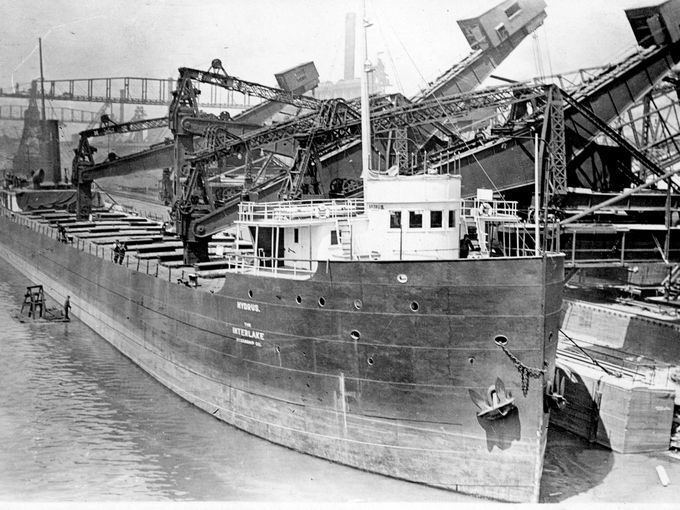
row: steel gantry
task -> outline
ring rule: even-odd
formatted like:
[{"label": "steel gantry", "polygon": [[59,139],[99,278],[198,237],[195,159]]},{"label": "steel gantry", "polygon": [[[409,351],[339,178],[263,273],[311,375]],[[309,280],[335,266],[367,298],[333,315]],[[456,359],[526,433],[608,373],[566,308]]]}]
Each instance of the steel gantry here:
[{"label": "steel gantry", "polygon": [[[90,124],[98,119],[98,112],[64,107],[53,107],[47,109],[51,118],[58,120],[63,123],[77,123]],[[0,120],[25,120],[25,114],[27,107],[24,105],[0,105]]]},{"label": "steel gantry", "polygon": [[680,87],[676,72],[664,78],[663,82],[646,94],[627,111],[612,123],[612,127],[633,143],[639,150],[647,155],[662,167],[669,167],[680,161]]},{"label": "steel gantry", "polygon": [[[155,105],[161,105],[168,106],[172,101],[172,93],[175,81],[172,77],[166,79],[138,77],[109,77],[105,78],[97,78],[45,80],[45,99],[52,101],[102,102],[130,104]],[[209,108],[232,109],[244,109],[253,105],[251,98],[259,96],[245,94],[239,98],[232,91],[224,100],[213,99],[204,102],[203,106]],[[31,86],[22,87],[18,84],[13,90],[0,89],[0,97],[24,99],[31,99]]]}]

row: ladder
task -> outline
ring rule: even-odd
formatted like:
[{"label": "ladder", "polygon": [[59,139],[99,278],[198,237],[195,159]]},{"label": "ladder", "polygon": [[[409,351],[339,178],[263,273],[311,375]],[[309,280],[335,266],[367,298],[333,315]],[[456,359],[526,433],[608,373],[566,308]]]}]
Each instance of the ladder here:
[{"label": "ladder", "polygon": [[344,259],[352,260],[352,245],[351,226],[346,218],[339,218],[337,221],[338,240],[341,246],[342,250],[342,255]]},{"label": "ladder", "polygon": [[45,305],[45,301],[43,287],[42,285],[38,285],[34,286],[27,286],[27,290],[24,296],[24,301],[20,312],[23,313],[25,307],[28,306],[29,310],[28,316],[35,319],[37,314],[42,318]]}]

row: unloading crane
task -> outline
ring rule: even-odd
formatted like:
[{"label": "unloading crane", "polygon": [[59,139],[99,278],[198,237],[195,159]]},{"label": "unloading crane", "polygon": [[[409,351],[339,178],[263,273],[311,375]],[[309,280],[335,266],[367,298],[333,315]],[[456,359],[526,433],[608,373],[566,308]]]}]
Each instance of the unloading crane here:
[{"label": "unloading crane", "polygon": [[[220,59],[213,59],[211,66],[208,71],[202,71],[195,69],[183,67],[179,69],[180,76],[179,80],[191,80],[220,87],[226,89],[235,91],[267,100],[290,104],[301,108],[318,109],[322,101],[309,96],[299,95],[277,88],[267,86],[252,82],[247,81],[227,74]],[[181,90],[181,84],[177,88]]]},{"label": "unloading crane", "polygon": [[[576,133],[603,133],[618,143],[621,148],[656,175],[663,175],[663,170],[614,131],[592,111],[601,104],[598,97],[607,97],[607,87],[611,86],[612,78],[626,72],[631,80],[643,71],[648,80],[654,79],[645,68],[645,63],[655,65],[658,72],[659,61],[667,62],[667,51],[651,49],[625,62],[622,66],[606,69],[604,77],[592,81],[575,90],[573,95],[564,95],[555,87],[518,85],[440,99],[414,105],[409,104],[374,114],[371,122],[376,133],[441,120],[454,121],[464,119],[470,112],[483,108],[502,107],[506,112],[505,132],[496,143],[508,143],[515,138],[525,137],[531,140],[532,129],[541,132],[540,161],[547,160],[546,180],[540,191],[545,204],[551,196],[566,193],[568,175],[567,158],[565,151],[565,123]],[[358,136],[359,122],[353,119],[348,122],[331,123],[319,128],[312,115],[306,115],[278,126],[252,133],[247,140],[250,148],[316,129],[315,142],[322,147],[337,145],[341,140]],[[215,211],[195,221],[193,234],[197,240],[223,228],[226,224],[216,220],[227,220],[226,210]],[[245,148],[239,141],[209,151],[199,151],[192,157],[199,161]],[[634,184],[641,182],[639,177],[628,170],[627,182]],[[533,167],[526,175],[527,180],[533,181]],[[462,144],[458,152],[468,150],[470,144]],[[231,204],[233,214],[237,204]]]},{"label": "unloading crane", "polygon": [[[623,113],[657,83],[680,59],[680,40],[666,45],[645,48],[616,65],[604,69],[601,74],[570,91],[571,96],[581,105],[606,123]],[[452,152],[445,156],[439,154],[438,166],[443,169],[456,167],[461,172],[463,196],[473,196],[476,189],[494,186],[496,190],[503,192],[525,189],[533,184],[533,141],[527,131],[516,130],[505,136],[499,136],[469,150]],[[620,172],[597,162],[607,159],[606,148],[596,143],[600,129],[576,109],[568,108],[565,112],[565,137],[568,143],[569,160],[567,164],[568,185],[599,191],[619,191],[629,184],[629,179],[620,179]]]},{"label": "unloading crane", "polygon": [[[83,131],[74,157],[73,174],[80,190],[78,211],[81,217],[89,215],[91,200],[91,183],[94,178],[124,175],[144,168],[174,166],[176,173],[176,185],[178,190],[179,178],[183,165],[176,162],[183,159],[184,152],[193,150],[195,136],[205,137],[210,146],[229,140],[239,140],[238,135],[259,127],[233,121],[227,115],[224,119],[199,112],[197,96],[200,92],[194,88],[194,82],[204,83],[273,101],[283,102],[307,109],[318,109],[325,103],[310,97],[297,95],[287,91],[247,81],[227,74],[219,59],[214,59],[208,72],[184,67],[179,69],[177,88],[173,93],[168,117],[121,123],[110,123],[102,128]],[[93,156],[94,152],[88,141],[91,137],[130,132],[169,126],[175,136],[174,148],[163,143],[117,163],[110,159],[102,164],[95,165]]]},{"label": "unloading crane", "polygon": [[[622,112],[661,77],[678,59],[679,50],[677,41],[669,41],[660,47],[649,47],[618,65],[609,67],[581,88],[571,92],[576,103],[565,106],[560,94],[546,95],[546,90],[556,91],[556,88],[539,88],[535,98],[501,94],[494,104],[492,96],[486,96],[488,103],[473,101],[485,96],[468,95],[469,104],[457,110],[455,100],[425,104],[419,109],[407,104],[393,108],[385,107],[383,113],[375,113],[373,121],[377,132],[402,129],[423,122],[429,123],[437,120],[464,119],[482,106],[497,107],[506,114],[502,126],[504,132],[496,132],[491,141],[462,142],[447,150],[448,156],[437,161],[441,171],[458,170],[463,174],[463,186],[469,193],[480,187],[489,187],[489,177],[498,190],[525,189],[534,181],[534,159],[547,160],[552,169],[562,158],[567,159],[557,171],[546,172],[552,181],[540,185],[543,196],[561,193],[578,172],[587,177],[579,163],[581,155],[600,150],[594,141],[596,135],[602,131],[614,113]],[[202,150],[187,150],[187,161],[193,166],[193,171],[215,159],[238,151],[244,155],[255,148],[281,140],[291,140],[313,132],[311,139],[316,145],[317,154],[323,155],[325,148],[334,149],[358,136],[359,124],[355,118],[320,123],[316,114],[310,113],[272,127],[254,131],[243,138]],[[188,245],[206,243],[212,231],[226,227],[227,209],[219,208],[202,189],[197,194],[185,193],[182,204],[192,206],[191,214],[184,214],[183,236]],[[613,183],[619,185],[635,184],[637,176],[626,173],[625,167],[615,175],[626,177]],[[535,131],[541,131],[540,154],[534,155],[532,125]],[[494,89],[493,93],[532,89],[527,85]],[[597,174],[598,169],[591,169],[592,177],[603,182],[610,177]],[[549,137],[545,129],[553,131],[556,125],[561,135]],[[204,250],[199,249],[192,252],[200,259]],[[429,153],[426,158],[433,161],[436,154]],[[484,173],[478,170],[483,161]],[[554,143],[546,149],[545,142]],[[176,164],[185,165],[182,158]]]},{"label": "unloading crane", "polygon": [[467,40],[473,50],[471,54],[450,68],[433,81],[412,99],[415,103],[426,99],[467,92],[479,86],[502,61],[530,34],[541,26],[546,17],[545,0],[516,0],[502,2],[476,17],[457,21]]},{"label": "unloading crane", "polygon": [[[205,165],[214,160],[237,152],[242,153],[285,139],[300,137],[304,133],[306,146],[315,148],[318,155],[360,135],[361,121],[355,110],[339,99],[325,104],[318,112],[310,113],[273,127],[261,129],[245,136],[239,140],[233,140],[214,148],[201,150],[186,156],[192,167],[182,198],[175,207],[179,226],[178,230],[185,243],[185,263],[205,260],[210,236],[227,227],[236,214],[241,197],[236,197],[219,208],[212,199],[205,177]],[[459,120],[468,116],[473,109],[503,106],[511,110],[530,103],[534,105],[535,110],[545,103],[546,90],[551,88],[542,85],[533,86],[520,85],[503,87],[403,105],[395,108],[383,108],[372,116],[371,123],[376,134],[430,123],[440,120]],[[274,188],[286,179],[280,176],[259,185],[257,198],[270,197]],[[291,183],[299,182],[299,174],[287,177]]]},{"label": "unloading crane", "polygon": [[[307,114],[278,125],[257,130],[238,139],[234,139],[217,147],[196,151],[187,155],[187,160],[192,166],[194,175],[175,209],[183,219],[181,229],[188,246],[195,245],[188,251],[199,259],[208,252],[198,247],[207,244],[210,235],[225,227],[227,221],[237,206],[238,198],[220,208],[210,198],[203,168],[210,161],[238,152],[245,154],[250,150],[286,139],[292,139],[304,133],[314,133],[310,140],[319,148],[318,152],[323,153],[325,146],[330,148],[359,136],[360,122],[352,107],[341,107],[335,102],[332,110],[329,105],[319,111]],[[384,105],[373,115],[372,126],[377,133],[445,120],[450,122],[464,120],[473,112],[485,108],[500,108],[506,115],[506,123],[511,131],[520,132],[532,123],[538,122],[547,106],[554,107],[559,101],[548,101],[546,91],[556,89],[542,85],[513,85],[486,90],[389,108]],[[276,183],[262,183],[259,188],[267,197],[282,180],[276,178]],[[563,170],[550,173],[563,179]],[[558,150],[553,147],[547,153],[553,156]],[[200,192],[196,195],[192,186],[200,188]]]}]

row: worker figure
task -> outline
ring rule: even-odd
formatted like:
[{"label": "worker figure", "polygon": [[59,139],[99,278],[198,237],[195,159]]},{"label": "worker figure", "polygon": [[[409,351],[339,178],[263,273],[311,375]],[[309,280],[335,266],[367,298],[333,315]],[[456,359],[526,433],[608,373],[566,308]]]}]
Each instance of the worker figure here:
[{"label": "worker figure", "polygon": [[58,241],[65,243],[67,242],[66,230],[64,226],[57,222],[57,225]]},{"label": "worker figure", "polygon": [[113,251],[113,263],[118,264],[120,259],[120,255],[122,247],[119,240],[116,240],[114,244]]},{"label": "worker figure", "polygon": [[127,250],[127,246],[125,242],[124,242],[120,245],[119,252],[119,264],[121,264],[122,265],[125,258],[126,250]]},{"label": "worker figure", "polygon": [[469,235],[465,234],[463,238],[460,241],[459,250],[459,254],[460,258],[467,258],[470,252],[470,251],[475,250]]},{"label": "worker figure", "polygon": [[70,321],[69,313],[70,307],[71,309],[70,300],[70,295],[67,295],[66,299],[63,306],[64,314],[64,318],[66,321]]}]

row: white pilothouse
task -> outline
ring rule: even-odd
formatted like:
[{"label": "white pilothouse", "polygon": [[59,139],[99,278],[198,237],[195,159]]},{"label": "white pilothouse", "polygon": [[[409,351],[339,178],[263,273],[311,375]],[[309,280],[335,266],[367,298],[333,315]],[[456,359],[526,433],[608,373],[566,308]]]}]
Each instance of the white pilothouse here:
[{"label": "white pilothouse", "polygon": [[503,223],[518,223],[516,203],[485,200],[481,189],[477,200],[462,200],[460,196],[460,175],[432,175],[424,173],[410,176],[401,175],[373,174],[364,179],[364,198],[256,203],[241,203],[237,226],[239,237],[252,239],[256,265],[282,269],[315,270],[315,262],[326,260],[437,260],[456,259],[466,255],[467,248],[461,241],[470,235],[472,250],[467,256],[484,257],[492,255],[491,248],[498,233],[494,226]]}]

